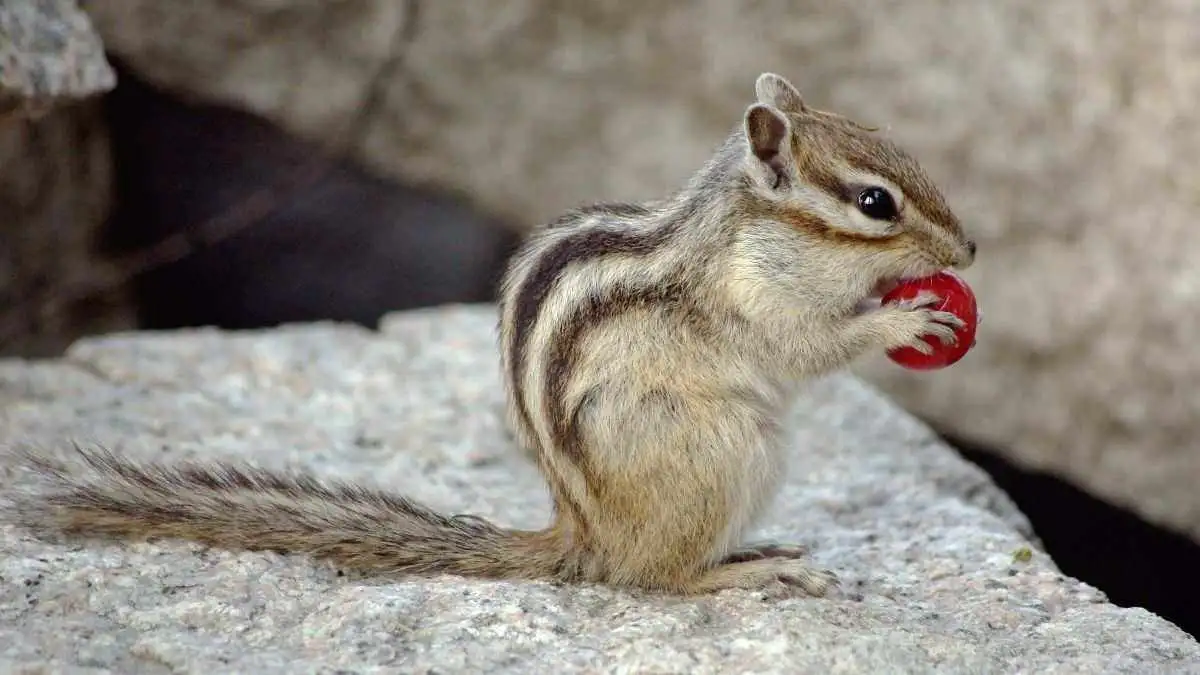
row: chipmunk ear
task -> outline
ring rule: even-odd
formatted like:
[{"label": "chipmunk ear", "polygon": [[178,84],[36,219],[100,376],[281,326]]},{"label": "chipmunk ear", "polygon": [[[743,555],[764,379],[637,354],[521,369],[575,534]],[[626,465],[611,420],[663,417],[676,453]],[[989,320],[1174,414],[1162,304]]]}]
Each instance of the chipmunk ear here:
[{"label": "chipmunk ear", "polygon": [[785,177],[785,167],[789,152],[788,140],[790,128],[790,123],[782,112],[770,105],[762,103],[756,103],[748,108],[745,114],[745,131],[751,153],[760,163],[771,171],[773,179],[773,186],[777,187]]},{"label": "chipmunk ear", "polygon": [[799,91],[787,79],[774,73],[764,72],[756,79],[755,89],[758,102],[767,104],[783,111],[801,113],[807,110]]}]

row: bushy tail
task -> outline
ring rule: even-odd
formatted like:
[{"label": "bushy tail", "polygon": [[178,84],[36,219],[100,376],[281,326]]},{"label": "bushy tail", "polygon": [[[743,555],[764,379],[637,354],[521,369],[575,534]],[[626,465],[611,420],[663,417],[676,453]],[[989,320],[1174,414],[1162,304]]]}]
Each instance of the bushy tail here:
[{"label": "bushy tail", "polygon": [[349,484],[321,482],[308,474],[277,472],[226,462],[139,463],[104,450],[76,447],[67,459],[23,447],[9,455],[33,480],[13,496],[10,514],[29,529],[56,531],[75,536],[134,539],[167,538],[187,539],[230,550],[262,550],[306,554],[348,570],[369,574],[413,574],[446,573],[495,578],[540,578],[558,575],[564,559],[550,531],[534,532],[503,529],[474,516],[444,516],[400,496]]}]

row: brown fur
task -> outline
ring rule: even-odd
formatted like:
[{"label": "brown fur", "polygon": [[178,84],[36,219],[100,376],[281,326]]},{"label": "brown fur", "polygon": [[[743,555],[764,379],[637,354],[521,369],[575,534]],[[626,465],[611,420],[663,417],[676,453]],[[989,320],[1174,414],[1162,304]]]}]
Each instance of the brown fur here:
[{"label": "brown fur", "polygon": [[[24,523],[87,536],[186,538],[224,547],[306,553],[361,572],[389,574],[449,573],[498,578],[557,578],[687,594],[779,585],[822,596],[837,580],[831,572],[810,565],[803,547],[784,543],[744,544],[742,538],[768,506],[786,469],[780,424],[800,382],[844,366],[868,350],[911,345],[925,350],[924,334],[952,340],[956,317],[928,309],[930,298],[863,311],[858,306],[883,281],[971,264],[975,251],[939,192],[914,160],[861,124],[808,107],[790,82],[766,73],[756,81],[757,99],[709,162],[676,194],[652,204],[599,204],[573,211],[535,232],[511,260],[501,288],[499,332],[509,420],[522,445],[539,466],[554,499],[554,521],[543,531],[508,530],[467,516],[446,517],[398,496],[354,486],[325,484],[303,474],[277,474],[227,463],[144,465],[101,451],[78,450],[73,461],[30,452],[21,461],[47,488],[20,503]],[[877,185],[892,191],[900,210],[894,219],[869,219],[854,206],[859,190]]]}]

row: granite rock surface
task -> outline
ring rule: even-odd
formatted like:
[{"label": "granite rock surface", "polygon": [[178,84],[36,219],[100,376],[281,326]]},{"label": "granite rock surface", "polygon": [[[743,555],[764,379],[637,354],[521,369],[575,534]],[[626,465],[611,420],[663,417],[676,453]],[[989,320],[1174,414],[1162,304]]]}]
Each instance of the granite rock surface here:
[{"label": "granite rock surface", "polygon": [[[353,582],[303,558],[264,553],[218,551],[184,543],[88,544],[38,539],[7,524],[0,526],[0,671],[14,673],[513,673],[550,672],[1127,673],[1200,671],[1200,645],[1173,625],[1143,609],[1114,607],[1097,589],[1063,575],[1031,539],[1027,521],[981,471],[961,460],[920,423],[851,375],[839,375],[813,384],[791,417],[791,469],[781,496],[758,534],[808,545],[816,562],[839,572],[845,586],[831,597],[771,599],[749,591],[686,599],[584,586],[482,581],[448,577]],[[0,443],[59,447],[74,439],[145,457],[238,457],[268,466],[302,466],[324,476],[386,486],[446,511],[475,513],[511,525],[535,527],[547,521],[550,503],[534,468],[518,452],[503,423],[492,306],[464,306],[391,315],[379,333],[333,324],[296,325],[262,332],[226,333],[210,330],[114,335],[80,341],[60,360],[0,361]],[[0,496],[22,484],[19,472],[0,462]]]}]

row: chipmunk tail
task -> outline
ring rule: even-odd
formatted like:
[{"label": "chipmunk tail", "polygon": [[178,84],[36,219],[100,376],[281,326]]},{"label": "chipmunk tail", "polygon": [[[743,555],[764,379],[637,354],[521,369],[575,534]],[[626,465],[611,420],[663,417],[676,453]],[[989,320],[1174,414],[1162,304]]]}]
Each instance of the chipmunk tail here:
[{"label": "chipmunk tail", "polygon": [[305,555],[331,563],[345,571],[369,575],[453,574],[490,578],[551,578],[561,575],[567,559],[553,530],[529,531],[506,529],[474,516],[441,514],[401,496],[361,486],[320,481],[309,474],[268,470],[231,462],[144,463],[119,456],[103,448],[75,447],[65,456],[25,447],[8,452],[3,464],[12,464],[30,480],[19,480],[2,517],[34,531],[95,539],[186,539],[227,550],[264,550]]}]

